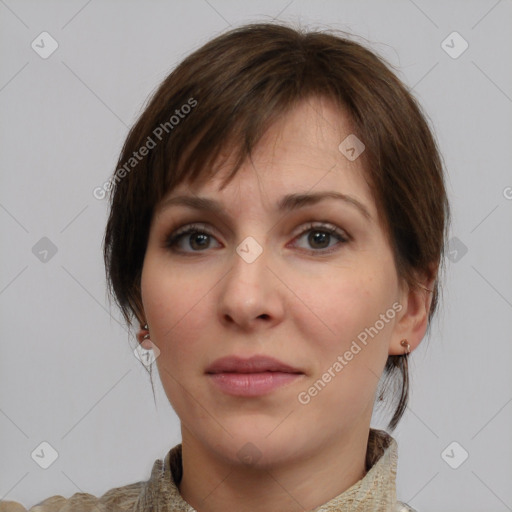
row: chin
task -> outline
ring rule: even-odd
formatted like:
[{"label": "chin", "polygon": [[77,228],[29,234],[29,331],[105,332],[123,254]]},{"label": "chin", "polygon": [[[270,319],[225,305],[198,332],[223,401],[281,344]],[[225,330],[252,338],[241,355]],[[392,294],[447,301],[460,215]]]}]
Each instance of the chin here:
[{"label": "chin", "polygon": [[[255,421],[254,417],[241,418],[236,422],[229,422],[223,424],[228,432],[224,431],[219,439],[216,435],[213,439],[210,430],[203,439],[203,443],[227,463],[235,465],[241,465],[258,469],[267,469],[282,463],[289,463],[308,455],[302,450],[307,448],[307,439],[313,436],[307,436],[304,427],[299,430],[290,422],[287,426],[283,426],[287,420],[280,425],[280,420]],[[232,433],[231,437],[227,432]]]}]

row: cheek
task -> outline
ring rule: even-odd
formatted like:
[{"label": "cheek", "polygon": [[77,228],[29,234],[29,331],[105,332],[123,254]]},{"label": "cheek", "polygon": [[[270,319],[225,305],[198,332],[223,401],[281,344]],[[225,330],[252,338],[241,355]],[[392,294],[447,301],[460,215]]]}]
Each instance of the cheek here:
[{"label": "cheek", "polygon": [[[200,277],[171,268],[168,262],[153,258],[149,255],[145,260],[141,280],[141,290],[143,303],[151,334],[151,339],[160,351],[156,364],[162,385],[170,403],[180,418],[186,418],[189,413],[190,403],[190,396],[200,396],[200,391],[196,389],[199,375],[202,371],[198,356],[201,352],[201,341],[211,329],[212,313],[206,311],[208,300],[208,291],[214,286],[215,282],[211,275]],[[205,411],[195,410],[196,416],[201,416]]]},{"label": "cheek", "polygon": [[[357,337],[359,333],[372,326],[379,320],[381,314],[385,314],[392,305],[397,295],[396,279],[393,278],[393,271],[385,272],[383,268],[373,267],[368,269],[352,268],[335,269],[325,276],[301,281],[303,286],[295,288],[296,294],[301,299],[296,301],[294,321],[302,324],[303,328],[310,332],[314,332],[329,346],[338,344],[341,349],[343,342]],[[390,322],[386,322],[385,328],[379,324],[380,330],[387,332],[390,326]]]},{"label": "cheek", "polygon": [[151,331],[151,339],[159,348],[164,361],[178,361],[192,355],[198,340],[207,333],[212,321],[211,312],[207,313],[208,302],[208,294],[215,285],[216,281],[211,274],[199,276],[195,274],[180,272],[179,268],[171,268],[168,262],[153,258],[150,253],[145,261],[141,279],[141,291],[144,308]]},{"label": "cheek", "polygon": [[[305,341],[311,363],[311,374],[306,385],[300,390],[304,393],[298,398],[301,405],[310,399],[312,408],[303,410],[321,416],[315,420],[326,428],[334,421],[341,424],[350,418],[354,420],[371,411],[377,386],[387,358],[390,337],[393,329],[396,312],[392,307],[394,302],[391,283],[386,279],[377,280],[374,275],[366,278],[341,279],[332,283],[321,293],[315,289],[310,289],[307,301],[315,315],[310,312],[303,316],[298,315],[295,319]],[[326,417],[322,411],[331,410],[331,418]]]},{"label": "cheek", "polygon": [[392,267],[390,272],[384,272],[385,266],[370,265],[367,270],[347,268],[330,273],[330,278],[317,281],[308,280],[308,284],[300,292],[307,306],[297,310],[293,320],[301,333],[311,360],[311,377],[305,392],[309,395],[308,388],[315,398],[317,410],[332,410],[334,415],[341,414],[356,417],[373,404],[374,394],[387,359],[389,342],[397,312],[392,307],[396,297],[397,284]]}]

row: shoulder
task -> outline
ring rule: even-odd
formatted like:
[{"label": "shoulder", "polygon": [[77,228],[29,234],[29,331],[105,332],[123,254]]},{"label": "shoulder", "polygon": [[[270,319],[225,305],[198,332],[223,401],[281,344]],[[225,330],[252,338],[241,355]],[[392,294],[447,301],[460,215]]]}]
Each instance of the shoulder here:
[{"label": "shoulder", "polygon": [[[172,482],[171,469],[176,463],[177,458],[181,457],[181,443],[169,451],[164,460],[158,459],[154,461],[150,478],[146,481],[141,481],[119,487],[112,488],[99,497],[86,493],[76,493],[69,498],[58,495],[52,496],[38,503],[27,509],[21,504],[13,501],[5,501],[0,499],[0,512],[130,512],[152,510],[156,499],[162,499],[167,503],[169,491],[175,489],[178,496],[179,492]],[[160,496],[162,489],[167,490],[164,497]]]},{"label": "shoulder", "polygon": [[[81,512],[121,512],[134,510],[135,505],[146,482],[138,482],[136,483],[111,489],[99,497],[86,493],[76,493],[69,498],[58,495],[50,497],[28,509],[28,512],[75,512],[79,510]],[[17,502],[9,501],[0,501],[0,512],[27,512],[27,509]]]}]

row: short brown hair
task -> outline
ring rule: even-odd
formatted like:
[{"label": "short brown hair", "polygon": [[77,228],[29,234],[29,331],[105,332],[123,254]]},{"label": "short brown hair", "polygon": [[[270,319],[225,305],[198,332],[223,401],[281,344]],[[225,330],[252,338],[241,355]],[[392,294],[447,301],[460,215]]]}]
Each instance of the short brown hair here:
[{"label": "short brown hair", "polygon": [[[333,31],[309,31],[275,23],[256,23],[235,28],[213,39],[183,60],[161,84],[128,134],[111,181],[110,210],[104,241],[104,256],[108,286],[130,327],[134,314],[140,321],[144,318],[140,290],[141,274],[151,221],[155,207],[165,195],[180,183],[204,179],[213,173],[213,163],[228,143],[233,148],[236,162],[227,182],[233,177],[271,124],[302,100],[317,95],[332,100],[349,114],[357,137],[364,142],[363,166],[393,251],[398,275],[413,287],[418,286],[418,276],[436,277],[442,263],[449,213],[441,159],[436,143],[419,104],[391,69],[391,65],[362,45]],[[385,369],[386,377],[402,373],[398,404],[388,427],[393,430],[405,411],[408,398],[407,356],[389,356]],[[430,321],[438,303],[438,282],[436,278],[429,315]],[[134,154],[145,146],[144,156],[135,160]]]}]

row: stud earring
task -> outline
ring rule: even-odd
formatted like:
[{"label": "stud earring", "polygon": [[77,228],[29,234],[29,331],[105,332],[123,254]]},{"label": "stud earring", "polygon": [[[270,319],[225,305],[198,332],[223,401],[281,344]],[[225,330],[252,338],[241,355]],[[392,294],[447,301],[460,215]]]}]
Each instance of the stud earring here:
[{"label": "stud earring", "polygon": [[405,348],[405,355],[407,355],[411,352],[411,348],[409,343],[408,343],[407,339],[402,339],[400,342],[401,346]]},{"label": "stud earring", "polygon": [[147,322],[144,326],[142,326],[137,335],[137,339],[140,344],[144,349],[148,350],[152,349],[152,343],[150,339],[150,335],[148,327],[148,326]]}]

